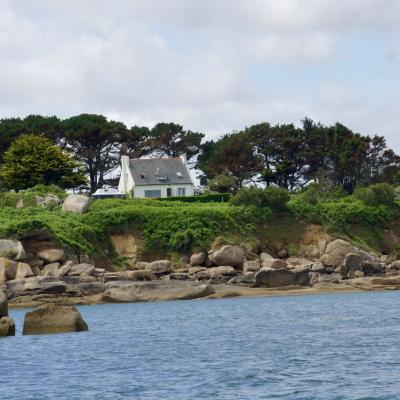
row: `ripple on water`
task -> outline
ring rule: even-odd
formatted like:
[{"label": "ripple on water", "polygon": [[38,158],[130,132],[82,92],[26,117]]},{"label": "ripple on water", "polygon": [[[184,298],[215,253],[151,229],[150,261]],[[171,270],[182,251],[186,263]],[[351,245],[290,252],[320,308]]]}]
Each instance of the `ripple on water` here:
[{"label": "ripple on water", "polygon": [[400,374],[399,349],[400,318],[398,311],[400,292],[383,293],[361,293],[309,296],[227,299],[215,301],[193,301],[85,306],[79,308],[89,326],[90,331],[77,334],[20,337],[25,310],[11,310],[12,317],[17,321],[17,337],[0,340],[0,399],[126,399],[227,399],[395,399],[400,397],[400,386],[396,379]]}]

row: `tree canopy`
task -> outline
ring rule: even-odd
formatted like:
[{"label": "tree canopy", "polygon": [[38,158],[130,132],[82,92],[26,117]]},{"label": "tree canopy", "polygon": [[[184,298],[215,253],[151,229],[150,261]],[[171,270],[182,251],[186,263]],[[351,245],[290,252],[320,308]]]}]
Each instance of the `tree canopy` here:
[{"label": "tree canopy", "polygon": [[14,141],[4,155],[4,160],[0,169],[0,181],[3,186],[9,189],[20,190],[26,189],[40,184],[49,185],[53,184],[63,188],[74,188],[86,183],[86,179],[83,173],[79,169],[79,164],[64,150],[53,144],[51,140],[39,135],[28,134],[20,137]]}]

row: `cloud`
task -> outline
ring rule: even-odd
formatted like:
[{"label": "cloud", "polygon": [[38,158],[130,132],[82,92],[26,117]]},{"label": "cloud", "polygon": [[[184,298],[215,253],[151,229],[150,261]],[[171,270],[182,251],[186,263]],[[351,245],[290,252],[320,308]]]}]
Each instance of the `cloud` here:
[{"label": "cloud", "polygon": [[[350,0],[343,2],[328,0],[202,0],[116,0],[111,2],[104,0],[0,0],[0,107],[2,117],[39,113],[64,117],[84,112],[102,113],[112,118],[123,120],[129,124],[153,124],[159,121],[176,121],[193,130],[205,131],[211,137],[264,120],[275,122],[296,122],[306,115],[328,122],[344,119],[355,129],[369,134],[371,129],[381,131],[400,150],[395,123],[400,103],[393,81],[397,79],[400,36],[400,2],[396,0]],[[381,55],[390,71],[377,64],[376,55]],[[360,66],[366,79],[361,83],[357,70]],[[375,48],[371,50],[370,37],[375,38]],[[347,55],[349,47],[357,54]]]}]

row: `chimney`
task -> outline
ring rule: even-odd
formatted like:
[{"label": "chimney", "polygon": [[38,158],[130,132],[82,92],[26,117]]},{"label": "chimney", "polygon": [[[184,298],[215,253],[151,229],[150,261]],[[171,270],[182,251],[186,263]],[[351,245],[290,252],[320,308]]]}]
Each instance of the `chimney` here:
[{"label": "chimney", "polygon": [[180,155],[180,158],[183,162],[186,167],[187,163],[187,157],[186,153],[184,153]]}]

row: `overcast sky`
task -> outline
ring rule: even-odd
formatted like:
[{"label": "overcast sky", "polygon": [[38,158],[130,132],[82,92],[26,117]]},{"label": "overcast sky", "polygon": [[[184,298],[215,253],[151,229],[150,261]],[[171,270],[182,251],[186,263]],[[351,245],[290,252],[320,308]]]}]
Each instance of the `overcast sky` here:
[{"label": "overcast sky", "polygon": [[152,125],[158,121],[178,122],[188,129],[201,131],[212,137],[262,121],[277,123],[299,122],[305,115],[329,125],[337,120],[362,134],[380,134],[386,136],[389,144],[400,153],[400,138],[398,126],[400,111],[400,0],[136,0],[0,0],[0,117],[23,116],[33,113],[65,117],[85,112],[98,113],[132,124]]}]

